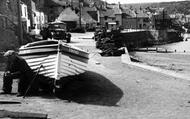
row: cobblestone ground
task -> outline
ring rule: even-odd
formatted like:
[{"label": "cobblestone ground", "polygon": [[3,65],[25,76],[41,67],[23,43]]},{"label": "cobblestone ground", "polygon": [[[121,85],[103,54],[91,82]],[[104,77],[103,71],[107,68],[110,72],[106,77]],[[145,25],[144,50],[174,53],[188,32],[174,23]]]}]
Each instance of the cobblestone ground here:
[{"label": "cobblestone ground", "polygon": [[[80,46],[87,50],[87,49],[92,53],[90,62],[89,63],[89,71],[79,76],[80,81],[72,81],[68,86],[67,90],[64,90],[61,96],[57,97],[53,96],[54,95],[45,94],[38,96],[27,97],[24,99],[20,97],[16,97],[15,95],[0,95],[0,100],[11,100],[20,101],[23,103],[19,104],[5,105],[1,104],[0,110],[6,109],[7,110],[15,111],[34,112],[47,113],[49,118],[56,119],[189,119],[190,117],[190,90],[190,82],[188,81],[175,78],[164,75],[121,63],[120,57],[101,57],[97,54],[93,44],[95,42],[91,39],[87,39],[90,37],[89,33],[87,36],[78,34],[72,35],[82,39],[72,40],[73,44]],[[69,90],[74,84],[79,82],[83,85],[76,90]],[[17,82],[15,80],[14,84],[14,88],[13,92],[16,92],[17,86],[16,87]],[[2,86],[2,80],[0,80],[0,86]],[[65,96],[72,93],[69,97]],[[71,102],[66,101],[69,98]],[[81,41],[83,45],[79,45]],[[2,71],[0,75],[2,78]],[[85,40],[83,37],[87,38]]]}]

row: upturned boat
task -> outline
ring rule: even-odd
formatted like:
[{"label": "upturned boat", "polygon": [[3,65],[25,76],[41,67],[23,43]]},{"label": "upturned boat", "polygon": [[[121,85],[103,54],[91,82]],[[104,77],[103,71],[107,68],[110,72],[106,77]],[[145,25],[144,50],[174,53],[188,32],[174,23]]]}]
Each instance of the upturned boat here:
[{"label": "upturned boat", "polygon": [[87,65],[89,58],[89,53],[78,48],[73,46],[71,46],[65,43],[60,40],[45,40],[43,41],[39,41],[27,44],[23,46],[19,49],[19,55],[24,58],[31,68],[32,69],[36,72],[38,71],[43,76],[55,79],[54,83],[56,88],[61,88],[60,85],[61,80],[65,77],[71,76],[78,75],[85,72],[87,69]]}]

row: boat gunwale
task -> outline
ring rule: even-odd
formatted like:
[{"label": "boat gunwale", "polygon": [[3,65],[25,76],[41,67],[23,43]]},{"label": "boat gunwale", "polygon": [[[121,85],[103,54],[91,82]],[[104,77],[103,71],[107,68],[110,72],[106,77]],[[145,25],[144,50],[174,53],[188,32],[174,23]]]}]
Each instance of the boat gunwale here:
[{"label": "boat gunwale", "polygon": [[[58,44],[58,40],[40,40],[42,41],[37,41],[30,43],[29,43],[23,46],[28,47],[37,46],[41,44],[39,43],[48,43],[48,41],[51,45],[51,43],[54,44]],[[52,43],[53,42],[55,43]]]},{"label": "boat gunwale", "polygon": [[[18,54],[21,56],[27,56],[34,55],[38,54],[41,55],[45,53],[52,53],[57,54],[57,52],[55,51],[45,51],[41,52],[37,52],[29,53]],[[86,53],[87,56],[80,55],[69,52],[63,51],[58,51],[62,53],[62,55],[66,55],[63,53],[67,53],[71,55],[81,57],[87,59],[89,59],[89,55],[90,54]]]},{"label": "boat gunwale", "polygon": [[[22,47],[18,50],[24,51],[23,50],[35,49],[40,48],[45,48],[51,46],[49,47],[57,46],[57,49],[59,45],[61,45],[63,47],[72,48],[70,49],[76,50],[75,47],[70,46],[66,44],[64,44],[60,43],[62,44],[56,44],[46,45],[42,45],[30,46]],[[81,49],[77,48],[77,50],[83,53],[89,54],[89,53]],[[62,51],[62,50],[61,49],[61,51]]]},{"label": "boat gunwale", "polygon": [[[31,53],[19,54],[19,55],[23,57],[24,56],[29,56],[38,54],[41,55],[45,53],[53,53],[57,54],[57,52],[55,51],[50,51],[44,52],[46,51],[42,52],[35,52]],[[81,57],[87,59],[89,59],[89,54],[87,53],[88,56],[84,56],[76,54],[69,52],[68,52],[58,51],[62,53],[67,53],[71,55]],[[66,54],[61,54],[64,55]]]},{"label": "boat gunwale", "polygon": [[25,47],[18,49],[22,51],[23,50],[35,49],[40,48],[45,48],[50,46],[54,47],[52,46],[58,46],[58,44],[55,44],[51,45],[41,45],[29,47]]}]

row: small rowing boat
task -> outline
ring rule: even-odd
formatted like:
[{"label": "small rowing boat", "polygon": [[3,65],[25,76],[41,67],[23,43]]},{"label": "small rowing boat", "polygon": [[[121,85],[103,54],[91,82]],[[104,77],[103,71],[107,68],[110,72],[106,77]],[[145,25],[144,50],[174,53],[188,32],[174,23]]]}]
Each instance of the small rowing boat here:
[{"label": "small rowing boat", "polygon": [[42,41],[39,41],[27,44],[23,46],[19,49],[19,55],[24,58],[31,68],[32,69],[37,72],[40,66],[41,67],[42,67],[38,73],[46,77],[53,78],[55,79],[55,83],[54,83],[57,88],[60,88],[60,84],[58,82],[65,77],[71,76],[78,75],[85,72],[87,69],[87,65],[89,58],[89,53],[78,48],[73,46],[71,46],[65,43],[60,40],[46,40]]}]

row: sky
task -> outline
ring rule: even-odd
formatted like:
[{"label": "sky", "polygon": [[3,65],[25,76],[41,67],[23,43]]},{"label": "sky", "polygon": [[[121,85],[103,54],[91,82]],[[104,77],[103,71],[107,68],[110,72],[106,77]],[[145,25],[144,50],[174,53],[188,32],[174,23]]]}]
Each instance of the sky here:
[{"label": "sky", "polygon": [[144,3],[157,2],[165,2],[178,1],[186,1],[184,0],[103,0],[106,1],[109,3],[116,3],[120,2],[121,4],[134,3]]}]

